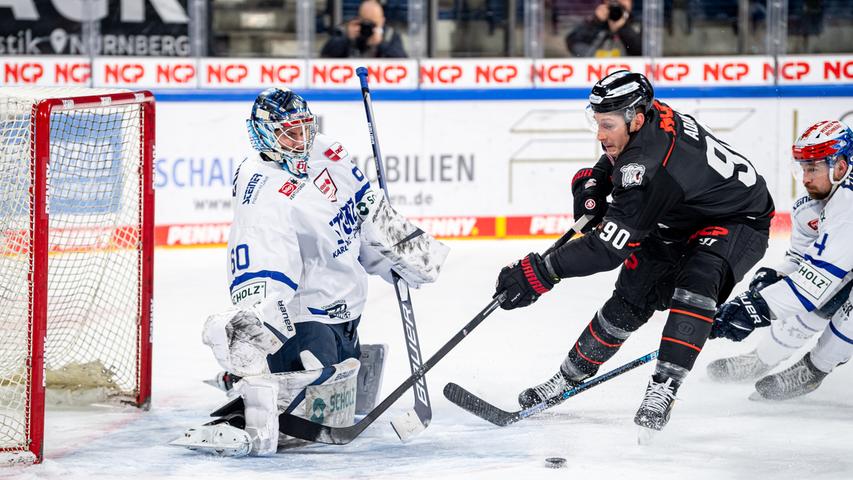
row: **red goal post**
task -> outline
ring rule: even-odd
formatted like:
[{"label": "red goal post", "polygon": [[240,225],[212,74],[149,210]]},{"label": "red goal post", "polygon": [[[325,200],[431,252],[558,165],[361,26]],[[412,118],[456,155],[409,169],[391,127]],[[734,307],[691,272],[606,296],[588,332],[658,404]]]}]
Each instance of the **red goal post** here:
[{"label": "red goal post", "polygon": [[60,403],[107,402],[129,404],[148,410],[151,396],[151,323],[153,284],[154,207],[153,174],[155,104],[153,94],[112,89],[0,87],[0,337],[0,463],[40,462],[43,454],[45,394]]}]

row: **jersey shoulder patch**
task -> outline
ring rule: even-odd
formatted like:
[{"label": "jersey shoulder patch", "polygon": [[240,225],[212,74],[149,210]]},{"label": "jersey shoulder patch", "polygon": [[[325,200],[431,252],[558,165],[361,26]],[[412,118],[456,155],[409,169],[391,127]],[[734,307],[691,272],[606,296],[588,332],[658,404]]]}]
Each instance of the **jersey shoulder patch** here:
[{"label": "jersey shoulder patch", "polygon": [[348,157],[348,153],[344,147],[338,142],[333,142],[328,148],[324,150],[324,155],[328,158],[333,161],[338,161],[344,159]]},{"label": "jersey shoulder patch", "polygon": [[314,161],[318,160],[336,162],[348,158],[350,155],[342,143],[322,133],[318,133],[314,141],[314,143],[311,156]]},{"label": "jersey shoulder patch", "polygon": [[645,165],[633,162],[618,167],[619,174],[617,177],[621,180],[620,184],[622,188],[629,188],[642,185],[644,177],[646,173],[646,169]]},{"label": "jersey shoulder patch", "polygon": [[[656,175],[661,166],[661,160],[655,153],[658,149],[653,145],[643,143],[628,146],[616,160],[611,173],[611,179],[615,188],[630,189],[649,184]],[[636,138],[632,141],[641,140],[645,142],[654,142],[655,139],[647,138]]]}]

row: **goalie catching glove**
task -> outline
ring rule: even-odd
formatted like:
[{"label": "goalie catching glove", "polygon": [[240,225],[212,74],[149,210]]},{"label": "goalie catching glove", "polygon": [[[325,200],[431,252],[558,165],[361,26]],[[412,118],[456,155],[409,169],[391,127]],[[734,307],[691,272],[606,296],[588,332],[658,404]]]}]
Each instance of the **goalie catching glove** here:
[{"label": "goalie catching glove", "polygon": [[710,335],[710,339],[719,338],[727,338],[737,342],[743,340],[756,328],[769,326],[771,322],[771,314],[767,303],[757,291],[748,290],[720,307],[716,313]]},{"label": "goalie catching glove", "polygon": [[530,253],[522,259],[502,269],[496,283],[496,291],[493,298],[505,291],[506,295],[500,305],[502,309],[509,310],[527,306],[533,303],[543,294],[551,290],[560,280],[542,257],[537,253]]},{"label": "goalie catching glove", "polygon": [[405,280],[410,287],[417,288],[423,284],[436,281],[449,250],[448,247],[423,231],[393,209],[383,194],[368,190],[358,205],[358,211],[361,218],[362,242],[359,261],[368,273],[380,275],[387,281],[392,282],[390,271],[392,270]]}]

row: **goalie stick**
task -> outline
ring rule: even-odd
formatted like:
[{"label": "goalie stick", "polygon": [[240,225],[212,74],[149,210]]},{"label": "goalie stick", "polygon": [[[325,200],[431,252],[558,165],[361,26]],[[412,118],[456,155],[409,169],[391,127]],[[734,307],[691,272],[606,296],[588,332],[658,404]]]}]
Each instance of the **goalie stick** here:
[{"label": "goalie stick", "polygon": [[557,405],[569,398],[651,361],[657,358],[658,352],[657,350],[605,373],[588,380],[556,396],[528,408],[511,412],[503,410],[489,403],[455,383],[448,383],[444,389],[444,396],[453,403],[467,411],[495,425],[503,427],[514,423]]},{"label": "goalie stick", "polygon": [[412,386],[419,380],[437,363],[469,334],[490,314],[496,309],[505,297],[505,292],[496,297],[479,313],[431,357],[425,362],[387,397],[363,418],[350,427],[332,427],[313,422],[309,420],[286,413],[279,415],[279,431],[290,436],[314,442],[343,445],[349,443],[371,424]]},{"label": "goalie stick", "polygon": [[[416,435],[425,430],[431,421],[432,414],[425,376],[421,375],[414,383],[414,408],[391,420],[391,424],[401,441],[407,441]],[[411,373],[413,375],[422,368],[420,345],[415,322],[415,317],[408,284],[397,273],[392,270],[391,274],[402,319]],[[370,90],[368,84],[368,70],[364,67],[358,67],[356,73],[360,80],[361,89],[370,139],[377,170],[378,183],[385,194],[386,200],[390,202],[384,169],[378,139],[378,135],[374,121]],[[418,229],[413,235],[423,234],[422,230]]]},{"label": "goalie stick", "polygon": [[[303,418],[286,413],[279,415],[279,432],[293,437],[314,442],[330,444],[348,444],[360,434],[394,403],[410,387],[454,348],[469,334],[490,314],[496,309],[505,298],[506,293],[502,292],[490,302],[490,303],[447,342],[415,372],[411,375],[367,415],[350,427],[332,427],[312,422]],[[591,219],[591,215],[584,215],[574,223],[570,231],[561,237],[555,245],[564,243],[581,230]]]}]

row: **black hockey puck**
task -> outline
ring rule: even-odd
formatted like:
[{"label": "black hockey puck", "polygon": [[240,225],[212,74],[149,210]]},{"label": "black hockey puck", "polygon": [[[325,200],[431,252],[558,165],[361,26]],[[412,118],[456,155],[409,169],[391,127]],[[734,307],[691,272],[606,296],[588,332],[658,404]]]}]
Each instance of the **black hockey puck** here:
[{"label": "black hockey puck", "polygon": [[565,467],[566,463],[566,459],[562,457],[549,457],[545,459],[545,466],[549,468],[561,468]]}]

